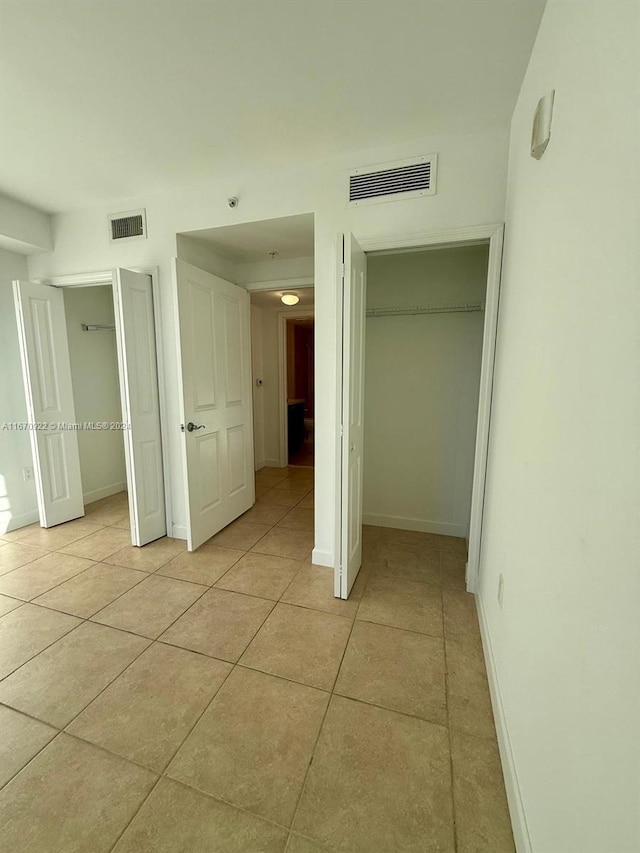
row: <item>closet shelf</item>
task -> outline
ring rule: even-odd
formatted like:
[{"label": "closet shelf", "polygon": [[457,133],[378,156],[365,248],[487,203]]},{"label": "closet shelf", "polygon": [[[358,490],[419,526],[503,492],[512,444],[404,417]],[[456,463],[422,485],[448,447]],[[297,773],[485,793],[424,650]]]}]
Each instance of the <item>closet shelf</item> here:
[{"label": "closet shelf", "polygon": [[366,314],[367,317],[383,317],[409,315],[450,313],[459,313],[480,312],[484,311],[484,303],[465,303],[463,304],[455,304],[436,306],[429,306],[389,307],[367,309]]}]

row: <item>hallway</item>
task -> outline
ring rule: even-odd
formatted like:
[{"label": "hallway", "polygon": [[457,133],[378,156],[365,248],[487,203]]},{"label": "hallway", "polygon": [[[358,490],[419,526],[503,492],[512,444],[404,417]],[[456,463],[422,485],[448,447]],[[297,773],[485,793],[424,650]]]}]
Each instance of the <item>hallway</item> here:
[{"label": "hallway", "polygon": [[0,721],[4,736],[0,765],[0,816],[5,844],[13,851],[116,851],[313,853],[317,851],[505,853],[513,848],[475,607],[463,584],[464,542],[453,538],[381,528],[365,528],[365,561],[349,601],[333,598],[333,571],[310,565],[313,537],[313,471],[293,469],[263,469],[256,475],[257,505],[191,555],[182,541],[165,538],[140,549],[129,546],[125,493],[88,506],[87,517],[46,531],[34,526],[0,537]]}]

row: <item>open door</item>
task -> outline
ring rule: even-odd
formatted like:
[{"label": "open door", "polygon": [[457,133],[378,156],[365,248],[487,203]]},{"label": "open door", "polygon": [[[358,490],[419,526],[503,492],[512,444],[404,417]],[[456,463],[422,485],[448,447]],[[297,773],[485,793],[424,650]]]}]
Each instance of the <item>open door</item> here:
[{"label": "open door", "polygon": [[183,457],[185,462],[188,550],[194,550],[252,506],[255,501],[250,333],[250,299],[246,290],[177,259],[175,263],[179,327],[180,372],[183,403]]},{"label": "open door", "polygon": [[161,430],[159,404],[152,283],[150,275],[117,268],[113,273],[113,294],[116,319],[117,340],[123,422],[130,426],[123,431],[131,520],[132,544],[141,546],[166,535],[166,523]]},{"label": "open door", "polygon": [[63,296],[62,292],[53,287],[24,281],[14,281],[14,295],[27,410],[34,465],[34,472],[41,526],[50,527],[83,516],[84,507],[77,434],[75,430],[75,413]]},{"label": "open door", "polygon": [[362,558],[363,433],[364,395],[364,351],[366,295],[366,256],[352,234],[345,233],[338,248],[343,263],[339,266],[340,281],[338,292],[342,294],[341,454],[340,515],[339,521],[340,531],[339,559],[336,569],[334,589],[336,597],[347,599],[361,566]]}]

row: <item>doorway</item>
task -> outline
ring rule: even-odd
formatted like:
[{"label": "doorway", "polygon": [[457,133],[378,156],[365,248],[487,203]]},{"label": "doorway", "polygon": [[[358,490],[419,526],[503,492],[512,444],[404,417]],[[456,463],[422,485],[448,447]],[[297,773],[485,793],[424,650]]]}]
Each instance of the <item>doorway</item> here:
[{"label": "doorway", "polygon": [[[463,533],[467,528],[468,556],[466,564],[466,587],[471,593],[477,588],[480,559],[482,524],[498,309],[503,235],[503,225],[475,227],[439,235],[421,235],[366,241],[361,245],[349,232],[340,238],[337,246],[339,307],[339,372],[338,395],[339,404],[338,443],[339,448],[336,487],[336,557],[333,588],[337,597],[347,598],[359,571],[362,559],[363,479],[364,456],[363,429],[365,398],[365,380],[364,376],[366,304],[367,252],[405,253],[421,249],[489,245],[486,260],[486,291],[482,329],[481,359],[477,398],[476,421],[471,479],[472,484],[468,523],[463,514],[461,527],[448,533]],[[455,313],[451,305],[426,305],[421,313],[419,303],[410,307],[406,304],[381,306],[378,316],[397,314]],[[405,529],[427,529],[428,520],[404,517]],[[405,364],[404,368],[419,376],[419,372]],[[464,313],[472,313],[468,303],[464,303]],[[404,347],[403,338],[396,341],[396,347]],[[468,481],[469,465],[463,466]]]},{"label": "doorway", "polygon": [[314,317],[309,317],[286,318],[287,400],[287,424],[288,434],[287,449],[289,466],[314,468]]},{"label": "doorway", "polygon": [[160,401],[152,273],[118,269],[109,272],[58,278],[46,283],[14,281],[14,293],[28,416],[40,523],[42,527],[52,527],[85,515],[85,506],[106,498],[125,513],[128,507],[131,544],[141,546],[166,535],[164,464],[161,436]]},{"label": "doorway", "polygon": [[[288,217],[181,233],[176,236],[178,258],[175,265],[180,328],[183,417],[186,427],[183,438],[187,487],[187,549],[193,550],[249,511],[265,485],[257,478],[280,479],[288,472],[289,405],[287,371],[287,319],[305,319],[313,314],[314,214],[302,214]],[[226,422],[214,428],[203,415],[207,407],[243,414],[243,421],[235,425],[233,437]],[[302,429],[313,437],[313,410],[308,386],[302,398]],[[217,382],[216,371],[232,375],[236,398],[227,400],[229,381]],[[201,395],[197,400],[191,378],[197,372]],[[233,341],[242,341],[237,353],[231,352]],[[204,450],[195,461],[194,450],[199,444]],[[234,304],[232,329],[229,299]],[[292,487],[281,487],[278,496]],[[214,324],[206,329],[207,317]],[[286,495],[288,504],[295,495]]]}]

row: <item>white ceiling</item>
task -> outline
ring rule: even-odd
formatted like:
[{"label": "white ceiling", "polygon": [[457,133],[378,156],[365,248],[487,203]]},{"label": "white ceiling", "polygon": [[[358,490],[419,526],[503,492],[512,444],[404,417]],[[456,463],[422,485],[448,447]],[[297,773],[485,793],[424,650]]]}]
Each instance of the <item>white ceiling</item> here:
[{"label": "white ceiling", "polygon": [[0,120],[2,127],[2,192],[49,211],[74,209],[193,183],[225,174],[288,166],[364,148],[509,122],[542,12],[543,0],[244,0],[0,0]]},{"label": "white ceiling", "polygon": [[291,292],[295,293],[300,297],[300,301],[295,308],[296,310],[301,308],[308,309],[314,307],[314,287],[306,287],[304,288],[292,288],[289,290],[280,289],[275,291],[251,291],[250,297],[251,304],[261,308],[278,308],[282,310],[286,309],[294,312],[293,308],[289,309],[288,306],[284,306],[280,299],[281,295],[286,292]]},{"label": "white ceiling", "polygon": [[269,252],[274,251],[278,253],[274,260],[281,260],[310,257],[314,256],[314,214],[304,214],[293,216],[189,232],[185,232],[187,236],[198,239],[218,254],[236,263],[250,263],[270,260]]}]

